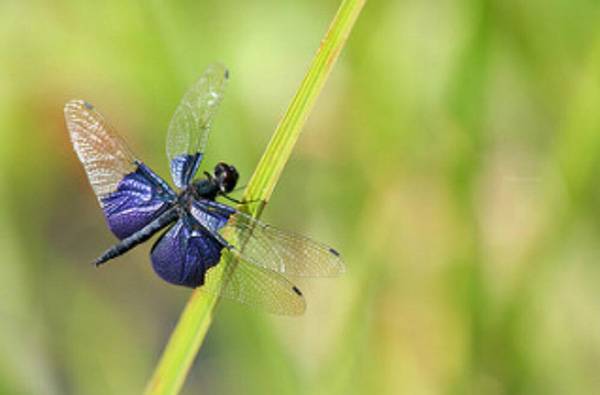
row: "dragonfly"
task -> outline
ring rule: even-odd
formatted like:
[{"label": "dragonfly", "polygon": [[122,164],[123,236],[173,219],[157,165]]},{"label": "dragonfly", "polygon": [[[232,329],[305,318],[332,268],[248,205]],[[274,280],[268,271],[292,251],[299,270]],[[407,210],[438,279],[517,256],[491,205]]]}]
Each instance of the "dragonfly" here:
[{"label": "dragonfly", "polygon": [[166,148],[174,188],[133,154],[125,141],[92,105],[82,100],[72,100],[66,103],[64,110],[66,123],[72,144],[102,209],[109,228],[119,240],[92,263],[99,266],[125,253],[163,231],[150,249],[150,260],[157,275],[169,283],[201,290],[277,314],[298,315],[305,311],[306,304],[302,291],[286,277],[326,277],[341,275],[346,270],[341,255],[337,250],[307,237],[266,224],[216,199],[222,198],[238,204],[248,204],[230,196],[236,187],[239,175],[234,165],[218,162],[211,173],[206,170],[201,178],[195,177],[203,158],[214,117],[222,100],[229,77],[228,71],[222,64],[211,64],[183,96],[168,126]]}]

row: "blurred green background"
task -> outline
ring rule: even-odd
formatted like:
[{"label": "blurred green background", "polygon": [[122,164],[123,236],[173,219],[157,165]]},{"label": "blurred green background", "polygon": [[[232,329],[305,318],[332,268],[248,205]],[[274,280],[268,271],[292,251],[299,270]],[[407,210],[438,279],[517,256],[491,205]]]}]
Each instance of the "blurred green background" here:
[{"label": "blurred green background", "polygon": [[[183,390],[187,394],[591,394],[600,386],[600,215],[600,5],[593,1],[541,0],[401,0],[368,2],[270,202],[263,219],[334,245],[344,254],[349,272],[341,278],[298,282],[308,298],[308,311],[302,318],[280,318],[224,302]],[[126,138],[138,156],[163,176],[168,175],[164,143],[167,124],[184,90],[214,60],[229,66],[232,79],[212,134],[204,167],[210,170],[219,159],[235,163],[245,184],[299,83],[337,7],[338,1],[104,1],[0,1],[0,394],[140,394],[191,291],[163,283],[152,271],[148,257],[149,243],[98,271],[87,264],[114,241],[68,139],[61,108],[69,98],[85,98],[96,106]]]}]

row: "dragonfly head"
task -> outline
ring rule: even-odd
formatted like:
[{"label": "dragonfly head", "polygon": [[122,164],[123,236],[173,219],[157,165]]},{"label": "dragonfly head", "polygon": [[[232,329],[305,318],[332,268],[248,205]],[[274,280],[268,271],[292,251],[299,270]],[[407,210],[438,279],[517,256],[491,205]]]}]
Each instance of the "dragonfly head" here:
[{"label": "dragonfly head", "polygon": [[218,186],[220,192],[226,194],[231,192],[235,187],[237,183],[239,176],[237,171],[234,166],[221,162],[215,166],[214,173],[214,179]]}]

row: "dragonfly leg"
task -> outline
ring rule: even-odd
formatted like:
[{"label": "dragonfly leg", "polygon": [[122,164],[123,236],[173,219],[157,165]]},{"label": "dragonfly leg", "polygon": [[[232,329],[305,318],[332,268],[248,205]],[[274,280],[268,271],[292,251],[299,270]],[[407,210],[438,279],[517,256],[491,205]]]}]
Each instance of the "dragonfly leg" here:
[{"label": "dragonfly leg", "polygon": [[260,199],[248,200],[240,200],[232,197],[226,194],[221,194],[219,195],[230,201],[240,205],[246,205],[254,203],[257,203],[261,201]]}]

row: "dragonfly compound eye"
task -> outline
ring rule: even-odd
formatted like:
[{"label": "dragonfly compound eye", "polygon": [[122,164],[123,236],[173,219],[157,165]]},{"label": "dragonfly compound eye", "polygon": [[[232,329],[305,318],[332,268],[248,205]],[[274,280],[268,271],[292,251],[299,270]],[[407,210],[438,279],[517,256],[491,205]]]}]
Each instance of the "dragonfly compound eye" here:
[{"label": "dragonfly compound eye", "polygon": [[239,176],[237,171],[234,166],[228,165],[221,162],[215,168],[215,176],[219,182],[219,186],[220,190],[224,193],[228,193],[232,191],[235,187],[237,183]]}]

